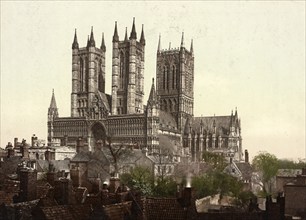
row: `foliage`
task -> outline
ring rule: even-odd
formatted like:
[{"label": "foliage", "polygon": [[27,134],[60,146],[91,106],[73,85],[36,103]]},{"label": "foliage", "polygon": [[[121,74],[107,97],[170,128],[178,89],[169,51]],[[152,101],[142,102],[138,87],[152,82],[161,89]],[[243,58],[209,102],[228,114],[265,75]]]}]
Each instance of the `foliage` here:
[{"label": "foliage", "polygon": [[205,151],[202,156],[204,161],[210,165],[211,165],[213,169],[221,171],[225,168],[227,164],[226,165],[226,160],[224,156],[222,155],[217,154],[212,152],[206,151]]},{"label": "foliage", "polygon": [[168,177],[163,177],[165,178],[157,178],[156,182],[154,186],[153,193],[154,196],[159,197],[168,197],[175,196],[175,195],[177,188],[177,184],[173,179]]},{"label": "foliage", "polygon": [[[275,155],[270,154],[266,152],[261,152],[261,153],[255,156],[252,162],[252,164],[255,170],[259,172],[260,172],[263,185],[262,185],[264,193],[271,193],[272,189],[272,178],[276,176],[278,169],[278,160]],[[268,188],[266,187],[267,185],[268,187]]]},{"label": "foliage", "polygon": [[252,198],[252,200],[256,199],[256,196],[250,191],[240,191],[235,200],[235,203],[237,206],[246,210],[248,209],[249,202]]},{"label": "foliage", "polygon": [[154,177],[152,172],[149,168],[145,167],[137,166],[133,169],[132,169],[130,173],[122,174],[121,177],[121,182],[131,188],[137,189],[141,191],[144,195],[152,195],[153,193],[154,181]]},{"label": "foliage", "polygon": [[217,171],[213,171],[206,174],[199,176],[195,176],[192,180],[192,186],[195,188],[198,199],[199,198],[205,197],[211,195],[218,194],[219,192],[221,199],[223,195],[228,195],[232,196],[237,197],[242,190],[243,186],[243,183],[234,177],[228,174],[221,172]]},{"label": "foliage", "polygon": [[297,162],[291,160],[283,159],[279,159],[278,162],[278,168],[281,169],[299,169],[306,168],[306,162],[301,160],[300,160]]}]

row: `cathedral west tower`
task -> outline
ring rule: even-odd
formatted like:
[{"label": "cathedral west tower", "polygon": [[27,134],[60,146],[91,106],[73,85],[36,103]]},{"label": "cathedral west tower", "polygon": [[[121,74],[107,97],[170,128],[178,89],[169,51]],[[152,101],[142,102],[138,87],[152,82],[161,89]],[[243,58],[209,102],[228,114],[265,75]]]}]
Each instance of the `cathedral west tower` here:
[{"label": "cathedral west tower", "polygon": [[112,115],[143,113],[144,111],[143,106],[144,84],[144,58],[145,44],[144,31],[142,27],[141,36],[139,41],[137,41],[137,35],[135,25],[135,20],[134,18],[131,32],[128,39],[126,28],[125,36],[124,40],[120,41],[119,39],[116,22],[115,27],[113,38],[112,72]]}]

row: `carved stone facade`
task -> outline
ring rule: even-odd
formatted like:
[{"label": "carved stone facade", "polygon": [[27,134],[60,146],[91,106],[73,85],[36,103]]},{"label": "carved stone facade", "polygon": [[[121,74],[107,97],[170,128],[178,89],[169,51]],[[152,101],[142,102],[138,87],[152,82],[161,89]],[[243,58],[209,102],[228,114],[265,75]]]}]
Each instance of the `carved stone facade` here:
[{"label": "carved stone facade", "polygon": [[241,137],[240,120],[237,113],[227,116],[203,117],[194,117],[193,113],[194,103],[194,55],[192,41],[189,51],[185,47],[183,34],[180,47],[176,49],[162,50],[160,38],[157,51],[156,87],[153,79],[149,98],[145,106],[143,101],[144,91],[144,85],[145,39],[143,26],[139,42],[137,36],[134,19],[129,39],[126,31],[124,40],[119,39],[116,22],[113,38],[112,59],[112,90],[110,95],[105,93],[105,57],[106,49],[103,34],[100,48],[96,47],[94,36],[92,28],[86,47],[79,48],[76,32],[72,46],[72,82],[71,105],[71,117],[59,117],[53,92],[48,114],[48,145],[56,145],[75,146],[80,136],[84,141],[84,148],[88,151],[95,151],[97,140],[105,141],[107,136],[111,137],[113,144],[119,145],[123,144],[132,146],[136,148],[146,148],[149,154],[167,149],[177,156],[187,156],[195,160],[200,158],[200,153],[206,150],[210,150],[225,154],[239,160],[241,156]]}]

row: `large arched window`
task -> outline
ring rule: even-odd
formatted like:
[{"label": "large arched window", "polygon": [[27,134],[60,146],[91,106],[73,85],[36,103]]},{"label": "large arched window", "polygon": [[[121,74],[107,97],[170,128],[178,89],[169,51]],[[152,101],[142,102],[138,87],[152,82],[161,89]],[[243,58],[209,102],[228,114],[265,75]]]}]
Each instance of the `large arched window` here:
[{"label": "large arched window", "polygon": [[86,57],[85,61],[86,59],[85,66],[86,66],[85,73],[85,78],[84,76],[85,80],[83,80],[85,84],[84,87],[85,87],[84,90],[86,92],[88,92],[88,84],[89,70],[89,64],[88,57]]},{"label": "large arched window", "polygon": [[172,89],[175,89],[176,87],[176,68],[174,64],[172,67]]},{"label": "large arched window", "polygon": [[167,68],[168,67],[164,66],[163,73],[163,89],[166,89],[167,81]]},{"label": "large arched window", "polygon": [[98,74],[99,72],[98,77],[98,89],[99,91],[104,93],[105,92],[104,87],[105,89],[105,82],[103,77],[102,66],[102,62],[100,59],[99,61],[98,70],[99,68]]}]

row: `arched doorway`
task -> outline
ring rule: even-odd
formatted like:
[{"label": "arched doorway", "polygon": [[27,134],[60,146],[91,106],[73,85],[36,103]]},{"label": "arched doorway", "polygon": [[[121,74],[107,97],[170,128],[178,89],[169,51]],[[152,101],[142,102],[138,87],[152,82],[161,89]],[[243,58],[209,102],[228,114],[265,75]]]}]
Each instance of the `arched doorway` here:
[{"label": "arched doorway", "polygon": [[94,124],[93,125],[91,128],[91,138],[90,142],[91,148],[92,149],[95,151],[96,149],[100,148],[105,145],[106,135],[106,131],[104,125],[98,122]]}]

